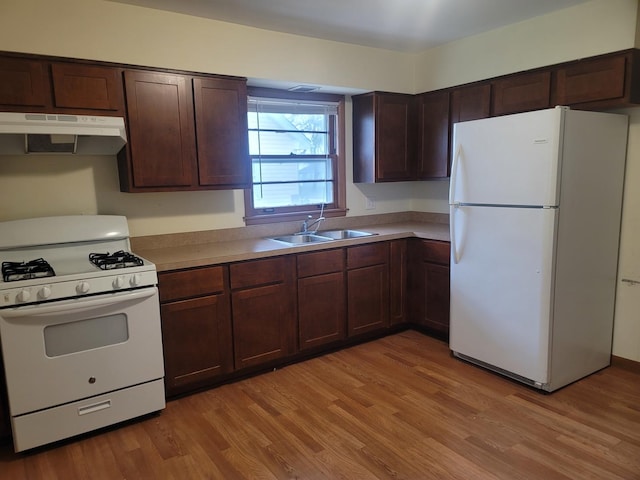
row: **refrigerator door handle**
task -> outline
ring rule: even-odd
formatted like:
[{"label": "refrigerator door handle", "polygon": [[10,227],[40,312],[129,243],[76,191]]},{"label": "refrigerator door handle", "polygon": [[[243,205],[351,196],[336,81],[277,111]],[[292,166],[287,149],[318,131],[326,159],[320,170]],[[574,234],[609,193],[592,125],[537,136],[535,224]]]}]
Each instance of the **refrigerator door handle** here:
[{"label": "refrigerator door handle", "polygon": [[458,264],[459,260],[456,241],[455,228],[455,215],[459,207],[459,204],[454,204],[450,206],[450,238],[451,248],[452,260],[454,264]]},{"label": "refrigerator door handle", "polygon": [[457,174],[459,167],[462,150],[461,144],[458,144],[455,154],[452,161],[450,181],[449,202],[450,206],[455,204],[455,195],[457,180]]}]

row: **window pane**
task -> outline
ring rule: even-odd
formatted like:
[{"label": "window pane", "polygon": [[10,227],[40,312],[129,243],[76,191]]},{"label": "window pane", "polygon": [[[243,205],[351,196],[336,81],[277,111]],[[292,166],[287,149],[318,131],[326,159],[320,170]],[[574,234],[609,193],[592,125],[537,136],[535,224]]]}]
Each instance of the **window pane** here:
[{"label": "window pane", "polygon": [[252,163],[253,183],[272,182],[287,182],[305,180],[333,180],[332,163],[330,158],[312,159],[301,159],[288,157],[284,159],[265,159],[253,158]]},{"label": "window pane", "polygon": [[263,184],[254,184],[253,190],[254,202],[254,208],[258,209],[284,207],[303,205],[316,205],[324,203],[333,203],[333,182],[323,182],[297,183]]},{"label": "window pane", "polygon": [[309,155],[318,154],[326,154],[328,150],[327,117],[323,115],[300,115],[248,112],[249,130],[249,146],[251,155],[272,155],[305,154]]}]

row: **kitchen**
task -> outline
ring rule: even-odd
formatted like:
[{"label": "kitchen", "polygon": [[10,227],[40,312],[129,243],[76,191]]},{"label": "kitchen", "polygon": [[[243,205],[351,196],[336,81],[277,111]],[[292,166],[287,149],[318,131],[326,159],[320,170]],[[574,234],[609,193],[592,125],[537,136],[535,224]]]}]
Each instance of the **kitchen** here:
[{"label": "kitchen", "polygon": [[[634,47],[636,35],[637,3],[628,1],[590,2],[540,18],[503,28],[417,54],[406,54],[291,36],[107,2],[58,2],[53,6],[46,2],[5,2],[1,8],[0,49],[120,62],[271,79],[277,81],[330,85],[340,87],[415,93],[536,67]],[[116,165],[101,158],[81,159],[71,158],[59,163],[43,158],[15,158],[1,163],[0,187],[2,220],[67,213],[121,213],[128,217],[133,236],[140,236],[223,228],[242,227],[242,192],[194,192],[134,195],[119,193]],[[447,181],[376,185],[353,185],[347,168],[347,197],[351,216],[371,214],[365,207],[365,197],[375,198],[375,213],[414,211],[447,213]],[[634,287],[620,283],[613,354],[640,362],[640,333]],[[633,188],[627,188],[624,209],[620,278],[637,278],[638,272],[634,270],[637,200]],[[633,183],[636,153],[637,113],[630,109],[631,124],[626,181]],[[311,61],[301,54],[291,58],[292,52],[305,49],[316,52]],[[100,18],[100,22],[77,23],[77,18]],[[195,45],[206,45],[206,56],[202,55]],[[287,52],[284,56],[273,57],[274,52]],[[38,25],[31,33],[25,25]],[[143,27],[146,34],[141,41],[139,33]],[[165,32],[190,32],[174,36]],[[74,185],[73,195],[68,195],[69,185]],[[42,193],[42,197],[31,194],[35,190]],[[52,35],[60,41],[51,42]]]}]

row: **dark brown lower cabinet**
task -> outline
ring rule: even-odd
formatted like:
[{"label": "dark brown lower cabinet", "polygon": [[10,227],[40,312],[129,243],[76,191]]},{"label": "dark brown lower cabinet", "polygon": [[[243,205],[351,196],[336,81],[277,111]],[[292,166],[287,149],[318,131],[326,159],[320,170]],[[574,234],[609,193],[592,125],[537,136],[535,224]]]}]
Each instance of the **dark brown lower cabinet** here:
[{"label": "dark brown lower cabinet", "polygon": [[295,255],[285,256],[230,264],[230,270],[233,324],[233,337],[235,368],[239,369],[258,365],[296,353],[296,322],[297,318],[296,299]]},{"label": "dark brown lower cabinet", "polygon": [[389,328],[389,242],[379,242],[347,248],[347,321],[349,337],[373,331]]},{"label": "dark brown lower cabinet", "polygon": [[344,249],[330,250],[301,254],[297,256],[298,285],[298,326],[299,344],[300,350],[305,350],[346,339],[346,296],[344,267],[345,263],[345,256]]},{"label": "dark brown lower cabinet", "polygon": [[411,298],[413,322],[440,335],[448,337],[449,331],[450,287],[450,277],[449,258],[450,246],[449,242],[445,242],[429,240],[413,240],[411,245],[412,249]]},{"label": "dark brown lower cabinet", "polygon": [[218,266],[159,274],[163,343],[165,362],[165,382],[167,395],[170,396],[214,383],[217,378],[233,371],[233,363],[230,302],[226,267]]},{"label": "dark brown lower cabinet", "polygon": [[408,239],[393,240],[389,242],[390,253],[389,270],[390,280],[389,284],[390,302],[390,325],[397,325],[407,321],[407,312],[408,300],[407,296],[408,268]]}]

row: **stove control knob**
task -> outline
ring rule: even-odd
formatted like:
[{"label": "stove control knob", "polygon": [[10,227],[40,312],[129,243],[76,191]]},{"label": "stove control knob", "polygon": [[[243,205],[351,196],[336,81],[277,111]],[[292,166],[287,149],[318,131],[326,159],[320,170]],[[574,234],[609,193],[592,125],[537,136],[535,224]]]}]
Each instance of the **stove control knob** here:
[{"label": "stove control knob", "polygon": [[80,282],[76,287],[76,291],[80,294],[84,294],[88,293],[90,289],[90,285],[88,282],[84,281],[82,282]]},{"label": "stove control knob", "polygon": [[140,285],[142,281],[142,277],[140,273],[136,273],[132,275],[130,279],[130,285],[132,286],[136,286]]},{"label": "stove control knob", "polygon": [[43,299],[46,299],[50,297],[52,292],[51,288],[49,286],[45,286],[41,288],[38,293],[38,296]]},{"label": "stove control knob", "polygon": [[118,276],[113,280],[112,284],[114,289],[115,288],[118,289],[123,287],[125,283],[125,280],[124,276]]},{"label": "stove control knob", "polygon": [[31,295],[30,291],[25,289],[26,290],[22,290],[17,294],[16,299],[19,302],[26,302],[30,300]]}]

